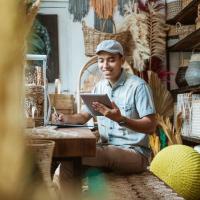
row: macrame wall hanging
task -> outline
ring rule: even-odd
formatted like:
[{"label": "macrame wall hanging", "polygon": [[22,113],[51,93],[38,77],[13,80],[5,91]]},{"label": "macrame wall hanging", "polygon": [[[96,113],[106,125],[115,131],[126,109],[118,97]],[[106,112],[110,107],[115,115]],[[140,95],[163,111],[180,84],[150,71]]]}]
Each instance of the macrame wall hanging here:
[{"label": "macrame wall hanging", "polygon": [[100,19],[107,19],[112,18],[114,11],[115,8],[117,4],[117,0],[91,0],[91,4],[94,9],[95,12]]},{"label": "macrame wall hanging", "polygon": [[90,0],[69,0],[69,8],[68,6],[69,13],[73,15],[73,21],[76,22],[81,22],[81,21],[88,13],[89,12]]},{"label": "macrame wall hanging", "polygon": [[95,12],[94,17],[95,15],[94,24],[95,29],[96,29],[102,32],[113,33],[113,24],[112,19],[106,19],[108,20],[102,19],[100,19],[97,15]]},{"label": "macrame wall hanging", "polygon": [[121,16],[124,16],[125,12],[125,5],[129,3],[129,2],[132,3],[133,3],[134,0],[118,0],[118,10]]}]

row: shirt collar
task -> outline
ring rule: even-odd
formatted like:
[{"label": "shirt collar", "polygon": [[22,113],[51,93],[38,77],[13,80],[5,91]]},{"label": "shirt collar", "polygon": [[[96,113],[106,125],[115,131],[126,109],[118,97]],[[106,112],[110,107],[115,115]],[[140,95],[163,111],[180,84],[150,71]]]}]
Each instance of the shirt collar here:
[{"label": "shirt collar", "polygon": [[[124,84],[126,80],[126,73],[124,69],[123,68],[120,76],[118,80],[112,87],[113,88],[117,88],[115,87],[120,86],[124,85]],[[110,86],[111,86],[108,80],[105,81],[107,81],[107,85]]]}]

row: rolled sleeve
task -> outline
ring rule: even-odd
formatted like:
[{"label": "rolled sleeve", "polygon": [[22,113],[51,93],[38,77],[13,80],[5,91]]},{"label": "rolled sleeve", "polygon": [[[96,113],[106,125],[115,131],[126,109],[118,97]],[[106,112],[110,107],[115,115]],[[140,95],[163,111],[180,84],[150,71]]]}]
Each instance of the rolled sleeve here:
[{"label": "rolled sleeve", "polygon": [[135,98],[136,106],[138,113],[140,118],[144,118],[143,117],[151,114],[155,114],[156,112],[154,104],[152,92],[150,87],[145,83],[144,83],[142,84],[141,84],[137,87],[136,92]]}]

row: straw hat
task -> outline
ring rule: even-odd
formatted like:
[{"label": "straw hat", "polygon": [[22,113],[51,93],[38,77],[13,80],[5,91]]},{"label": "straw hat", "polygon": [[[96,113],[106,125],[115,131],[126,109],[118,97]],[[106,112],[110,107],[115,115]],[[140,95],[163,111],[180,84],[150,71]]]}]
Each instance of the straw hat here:
[{"label": "straw hat", "polygon": [[150,171],[151,171],[173,189],[180,195],[189,200],[198,200],[200,196],[200,154],[190,147],[183,145],[172,145],[165,148],[156,155],[152,162],[150,166]]}]

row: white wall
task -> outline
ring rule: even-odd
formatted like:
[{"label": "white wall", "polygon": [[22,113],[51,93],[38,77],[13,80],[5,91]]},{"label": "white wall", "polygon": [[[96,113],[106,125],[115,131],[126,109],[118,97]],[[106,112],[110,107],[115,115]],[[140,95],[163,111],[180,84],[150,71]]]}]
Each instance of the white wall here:
[{"label": "white wall", "polygon": [[[58,24],[59,46],[59,53],[60,77],[62,84],[62,91],[67,89],[70,93],[75,94],[78,82],[78,77],[80,70],[83,66],[89,59],[89,58],[84,55],[84,40],[82,30],[82,24],[79,22],[73,22],[73,16],[69,14],[68,9],[68,0],[43,0],[41,6],[39,13],[48,14],[58,14]],[[87,25],[93,27],[94,25],[94,13],[91,8],[89,12],[85,19]],[[114,17],[117,21],[122,20],[117,11]],[[54,84],[49,84],[49,92],[53,92],[54,88]]]}]

